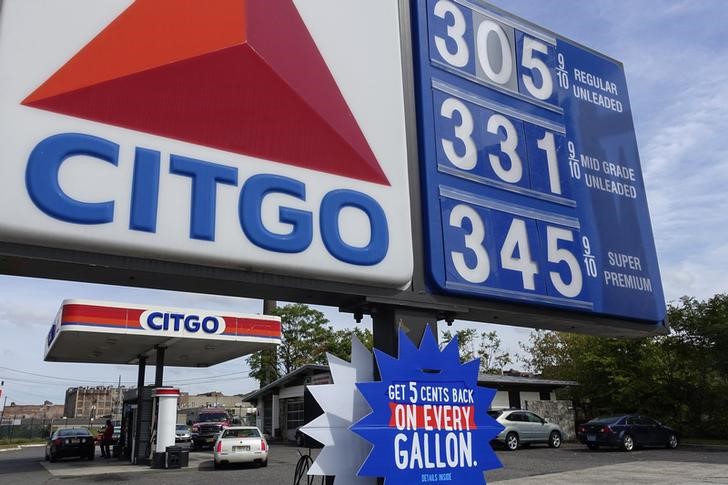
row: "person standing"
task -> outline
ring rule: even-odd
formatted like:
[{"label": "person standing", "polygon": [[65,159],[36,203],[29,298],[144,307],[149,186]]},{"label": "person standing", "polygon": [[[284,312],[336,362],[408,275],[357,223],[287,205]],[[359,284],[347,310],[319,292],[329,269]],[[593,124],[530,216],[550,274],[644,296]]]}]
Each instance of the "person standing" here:
[{"label": "person standing", "polygon": [[106,426],[103,432],[101,444],[101,454],[103,458],[111,458],[110,445],[112,443],[114,428],[113,424],[111,420],[106,420]]}]

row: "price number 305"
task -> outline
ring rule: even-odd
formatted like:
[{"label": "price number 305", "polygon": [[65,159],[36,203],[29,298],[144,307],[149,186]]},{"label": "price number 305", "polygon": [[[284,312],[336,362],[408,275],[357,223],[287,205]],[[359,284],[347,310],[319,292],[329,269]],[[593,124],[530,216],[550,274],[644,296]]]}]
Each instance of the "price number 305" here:
[{"label": "price number 305", "polygon": [[468,284],[514,291],[578,299],[583,298],[584,280],[581,266],[575,254],[578,250],[578,238],[572,229],[489,209],[477,209],[465,204],[451,204],[446,201],[443,208],[446,227],[446,250],[450,257],[449,266],[454,269],[460,279]]},{"label": "price number 305", "polygon": [[545,102],[554,103],[555,48],[541,40],[525,34],[505,24],[498,22],[479,12],[461,6],[451,0],[430,0],[431,11],[430,26],[434,48],[431,52],[433,58],[443,61],[452,68],[466,72],[478,78],[501,87]]}]

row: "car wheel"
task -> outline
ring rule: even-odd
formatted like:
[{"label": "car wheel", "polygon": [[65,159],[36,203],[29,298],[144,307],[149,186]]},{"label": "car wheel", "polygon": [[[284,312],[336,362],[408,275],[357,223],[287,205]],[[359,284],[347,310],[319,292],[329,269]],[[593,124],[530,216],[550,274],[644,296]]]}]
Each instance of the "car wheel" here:
[{"label": "car wheel", "polygon": [[95,452],[91,452],[87,457],[89,461],[93,461],[95,458]]},{"label": "car wheel", "polygon": [[549,447],[554,448],[559,448],[561,445],[561,436],[559,432],[557,431],[552,431],[550,434],[548,443]]},{"label": "car wheel", "polygon": [[220,470],[222,468],[222,464],[216,461],[214,461],[214,469],[216,470]]},{"label": "car wheel", "polygon": [[599,445],[595,444],[587,444],[588,449],[591,450],[597,450],[599,449]]},{"label": "car wheel", "polygon": [[511,432],[507,434],[505,441],[506,446],[509,451],[514,451],[519,448],[519,444],[520,444],[518,435],[514,432]]},{"label": "car wheel", "polygon": [[674,434],[670,434],[667,445],[666,444],[667,448],[674,449],[678,447],[678,440],[677,436],[673,433]]},{"label": "car wheel", "polygon": [[57,460],[57,458],[55,454],[52,449],[51,449],[49,457],[49,461],[52,463],[56,462]]},{"label": "car wheel", "polygon": [[625,434],[622,439],[621,446],[621,447],[623,451],[630,452],[634,450],[635,444],[634,440],[631,435],[627,434]]},{"label": "car wheel", "polygon": [[267,467],[268,465],[268,460],[266,459],[265,461],[261,462],[260,466],[263,467]]}]

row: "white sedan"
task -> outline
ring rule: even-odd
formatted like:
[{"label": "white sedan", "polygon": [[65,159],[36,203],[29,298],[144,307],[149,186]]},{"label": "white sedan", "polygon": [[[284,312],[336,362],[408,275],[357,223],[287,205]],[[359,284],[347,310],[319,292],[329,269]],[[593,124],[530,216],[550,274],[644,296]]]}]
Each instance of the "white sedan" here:
[{"label": "white sedan", "polygon": [[216,469],[226,464],[235,463],[258,463],[263,467],[267,466],[268,454],[268,444],[260,431],[257,427],[242,426],[225,428],[220,434],[214,447],[214,465]]}]

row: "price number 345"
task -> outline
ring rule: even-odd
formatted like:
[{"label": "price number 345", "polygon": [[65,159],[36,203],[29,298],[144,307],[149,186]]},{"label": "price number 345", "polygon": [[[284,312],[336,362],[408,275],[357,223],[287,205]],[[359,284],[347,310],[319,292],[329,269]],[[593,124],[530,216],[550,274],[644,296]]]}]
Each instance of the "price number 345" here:
[{"label": "price number 345", "polygon": [[[453,206],[448,219],[449,226],[464,231],[464,243],[466,251],[450,251],[451,261],[456,271],[462,279],[471,284],[491,286],[489,278],[501,269],[520,273],[521,288],[507,288],[519,291],[528,290],[538,292],[537,276],[542,272],[541,266],[545,266],[551,285],[560,297],[577,298],[582,292],[584,282],[582,269],[576,256],[569,247],[574,247],[575,235],[573,231],[565,227],[546,225],[545,238],[539,245],[545,244],[546,261],[540,262],[533,255],[539,252],[539,248],[532,248],[529,236],[529,225],[526,218],[513,217],[501,246],[489,253],[488,249],[494,245],[491,241],[487,241],[485,221],[476,210],[464,203]],[[491,254],[498,254],[497,262],[491,261]],[[587,274],[592,277],[591,268],[587,262]],[[494,268],[494,264],[499,264],[499,269]]]}]

